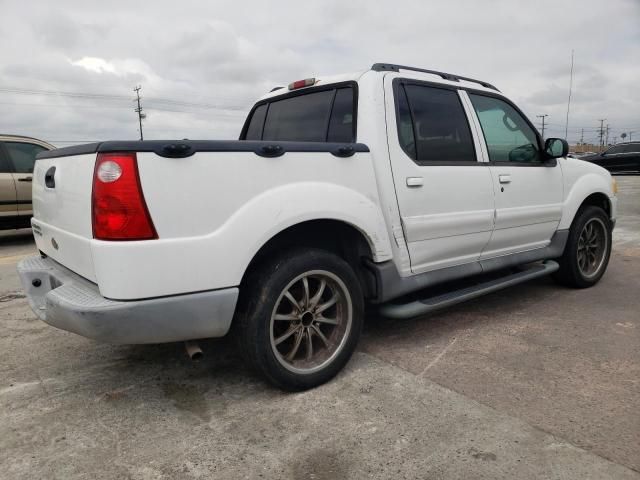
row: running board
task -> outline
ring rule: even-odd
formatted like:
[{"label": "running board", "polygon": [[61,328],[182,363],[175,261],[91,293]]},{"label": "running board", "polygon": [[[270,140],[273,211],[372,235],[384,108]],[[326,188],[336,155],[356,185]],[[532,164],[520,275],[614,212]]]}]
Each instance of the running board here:
[{"label": "running board", "polygon": [[494,292],[529,280],[547,275],[558,270],[560,265],[554,261],[548,260],[543,263],[534,265],[525,270],[510,274],[501,278],[486,281],[466,288],[403,304],[387,304],[380,307],[380,314],[386,317],[404,319],[421,315]]}]

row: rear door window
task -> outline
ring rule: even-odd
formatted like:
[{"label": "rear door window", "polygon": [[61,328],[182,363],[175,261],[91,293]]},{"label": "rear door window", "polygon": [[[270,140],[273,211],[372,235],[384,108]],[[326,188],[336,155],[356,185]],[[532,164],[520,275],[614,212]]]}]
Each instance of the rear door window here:
[{"label": "rear door window", "polygon": [[271,101],[260,105],[254,109],[245,131],[243,139],[248,140],[328,142],[355,142],[355,101],[354,88],[349,86],[331,89],[320,90]]},{"label": "rear door window", "polygon": [[470,128],[459,97],[457,91],[414,84],[401,85],[398,91],[398,134],[403,148],[408,155],[422,165],[428,165],[434,162],[477,162]]},{"label": "rear door window", "polygon": [[4,144],[9,155],[9,158],[13,166],[15,173],[31,173],[33,172],[36,155],[41,152],[46,150],[45,148],[39,145],[29,143],[17,142],[5,142]]}]

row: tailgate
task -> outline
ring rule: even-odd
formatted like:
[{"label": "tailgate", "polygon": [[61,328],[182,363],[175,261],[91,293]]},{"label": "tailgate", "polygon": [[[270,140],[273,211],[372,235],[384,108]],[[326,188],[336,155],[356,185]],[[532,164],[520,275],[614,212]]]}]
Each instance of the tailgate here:
[{"label": "tailgate", "polygon": [[35,163],[33,178],[33,212],[32,226],[37,246],[39,250],[69,269],[94,282],[95,278],[91,252],[92,229],[91,206],[92,182],[96,153],[89,153],[66,156],[61,156],[62,150],[58,150],[56,154],[39,158]]}]

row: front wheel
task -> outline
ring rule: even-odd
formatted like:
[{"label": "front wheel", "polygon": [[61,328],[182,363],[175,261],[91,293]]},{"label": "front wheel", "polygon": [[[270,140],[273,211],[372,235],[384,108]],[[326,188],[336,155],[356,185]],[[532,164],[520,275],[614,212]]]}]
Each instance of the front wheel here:
[{"label": "front wheel", "polygon": [[587,206],[579,211],[572,225],[566,247],[562,256],[559,260],[560,268],[554,275],[554,279],[564,285],[576,288],[587,288],[596,284],[604,274],[610,258],[612,239],[610,221],[604,210],[594,206]]},{"label": "front wheel", "polygon": [[239,316],[240,324],[240,347],[249,363],[275,385],[286,390],[302,390],[315,387],[327,381],[337,374],[348,361],[356,347],[363,323],[363,297],[357,277],[350,266],[338,256],[322,250],[305,249],[295,251],[263,264],[244,282]]}]

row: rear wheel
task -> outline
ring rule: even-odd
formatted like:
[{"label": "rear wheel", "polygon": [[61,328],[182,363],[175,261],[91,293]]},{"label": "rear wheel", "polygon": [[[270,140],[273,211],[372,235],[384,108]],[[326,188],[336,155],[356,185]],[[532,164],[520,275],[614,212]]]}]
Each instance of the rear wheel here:
[{"label": "rear wheel", "polygon": [[355,349],[361,331],[363,319],[363,297],[359,283],[351,267],[342,259],[328,252],[314,249],[298,250],[261,265],[247,280],[243,286],[243,295],[239,318],[241,349],[249,363],[275,385],[286,390],[301,390],[311,388],[326,382],[338,373],[348,361]]},{"label": "rear wheel", "polygon": [[596,284],[604,274],[609,261],[611,249],[611,232],[610,221],[603,209],[593,206],[587,206],[579,211],[572,225],[563,255],[559,260],[560,268],[554,275],[554,279],[562,284],[576,288],[586,288]]}]

